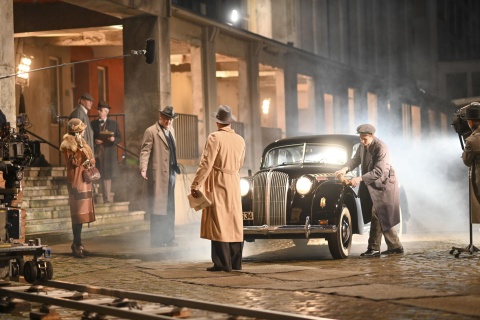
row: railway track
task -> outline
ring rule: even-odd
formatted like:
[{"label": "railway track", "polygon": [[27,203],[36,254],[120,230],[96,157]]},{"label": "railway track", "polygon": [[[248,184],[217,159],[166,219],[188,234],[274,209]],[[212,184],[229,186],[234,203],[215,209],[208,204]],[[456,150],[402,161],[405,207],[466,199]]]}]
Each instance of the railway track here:
[{"label": "railway track", "polygon": [[46,315],[53,310],[51,306],[83,311],[82,319],[131,319],[138,320],[187,318],[192,319],[232,319],[232,317],[243,317],[257,319],[291,320],[298,319],[319,319],[319,318],[288,313],[251,308],[179,298],[167,296],[93,286],[69,283],[58,281],[46,280],[37,282],[32,285],[17,285],[12,283],[0,287],[0,305],[4,311],[12,310],[16,304],[28,302],[40,305],[40,311],[30,312],[30,319],[43,319],[42,314]]}]

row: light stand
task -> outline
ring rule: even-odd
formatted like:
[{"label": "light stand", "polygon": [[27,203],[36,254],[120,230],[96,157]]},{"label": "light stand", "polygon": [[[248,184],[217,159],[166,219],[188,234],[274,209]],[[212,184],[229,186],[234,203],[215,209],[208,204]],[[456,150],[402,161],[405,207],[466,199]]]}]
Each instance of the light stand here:
[{"label": "light stand", "polygon": [[[450,250],[450,254],[455,254],[455,258],[459,258],[460,254],[463,252],[467,252],[471,254],[475,252],[479,252],[480,251],[477,247],[473,245],[473,238],[472,217],[472,204],[471,202],[472,192],[470,184],[471,178],[471,168],[469,171],[469,183],[468,187],[469,193],[469,221],[470,243],[465,247],[455,247],[455,246]],[[464,150],[464,146],[462,136],[460,133],[458,133],[462,149],[463,150]]]}]

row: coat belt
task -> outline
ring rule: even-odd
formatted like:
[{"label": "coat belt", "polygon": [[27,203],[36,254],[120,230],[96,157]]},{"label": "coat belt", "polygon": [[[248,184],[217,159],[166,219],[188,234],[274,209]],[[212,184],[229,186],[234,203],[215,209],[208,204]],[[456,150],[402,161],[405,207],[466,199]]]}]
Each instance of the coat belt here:
[{"label": "coat belt", "polygon": [[214,166],[213,165],[213,169],[217,171],[219,171],[223,173],[230,174],[234,175],[238,173],[237,171],[233,170],[231,170],[227,169]]},{"label": "coat belt", "polygon": [[78,192],[78,189],[73,189],[72,191],[74,199],[76,200],[80,200],[93,198],[93,192],[91,191],[82,192]]}]

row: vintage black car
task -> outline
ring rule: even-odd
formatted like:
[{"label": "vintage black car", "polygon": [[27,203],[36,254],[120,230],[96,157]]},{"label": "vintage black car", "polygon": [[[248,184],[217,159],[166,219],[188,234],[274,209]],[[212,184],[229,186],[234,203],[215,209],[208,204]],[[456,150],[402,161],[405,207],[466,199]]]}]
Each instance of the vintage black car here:
[{"label": "vintage black car", "polygon": [[[252,176],[241,177],[241,186],[244,229],[244,241],[251,242],[260,239],[292,239],[296,245],[306,244],[310,238],[326,238],[333,259],[343,259],[349,255],[353,234],[361,234],[369,231],[370,223],[362,214],[360,199],[357,195],[358,187],[353,188],[344,182],[361,174],[359,168],[347,174],[343,182],[335,177],[334,172],[340,169],[355,153],[360,144],[358,135],[318,135],[289,138],[278,140],[266,147],[263,153],[260,170]],[[409,215],[405,195],[402,189],[401,195],[402,219],[404,224]]]}]

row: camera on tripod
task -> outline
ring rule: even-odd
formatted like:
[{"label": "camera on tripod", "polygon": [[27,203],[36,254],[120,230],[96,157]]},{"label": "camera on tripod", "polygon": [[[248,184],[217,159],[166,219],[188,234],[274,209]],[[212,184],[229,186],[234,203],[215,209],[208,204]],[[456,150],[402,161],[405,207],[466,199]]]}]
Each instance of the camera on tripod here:
[{"label": "camera on tripod", "polygon": [[466,109],[472,105],[478,102],[474,102],[456,110],[454,113],[454,119],[451,125],[458,134],[465,140],[472,134],[472,131],[464,117],[466,113]]},{"label": "camera on tripod", "polygon": [[28,117],[24,112],[17,117],[17,126],[18,132],[13,128],[11,128],[9,123],[7,122],[2,129],[0,135],[0,153],[1,161],[24,167],[29,166],[33,159],[40,156],[40,141],[34,140],[30,140],[25,128],[30,124]]},{"label": "camera on tripod", "polygon": [[4,125],[0,132],[0,170],[3,174],[3,178],[5,181],[5,189],[0,189],[0,195],[4,194],[4,200],[0,198],[0,203],[8,203],[11,197],[6,195],[5,193],[11,194],[13,192],[7,192],[8,188],[20,188],[20,182],[23,178],[23,171],[25,167],[28,167],[35,158],[40,156],[40,141],[35,140],[31,140],[26,132],[26,126],[30,125],[28,117],[24,112],[17,117],[17,131],[13,128],[10,127],[10,123],[8,122]]}]

